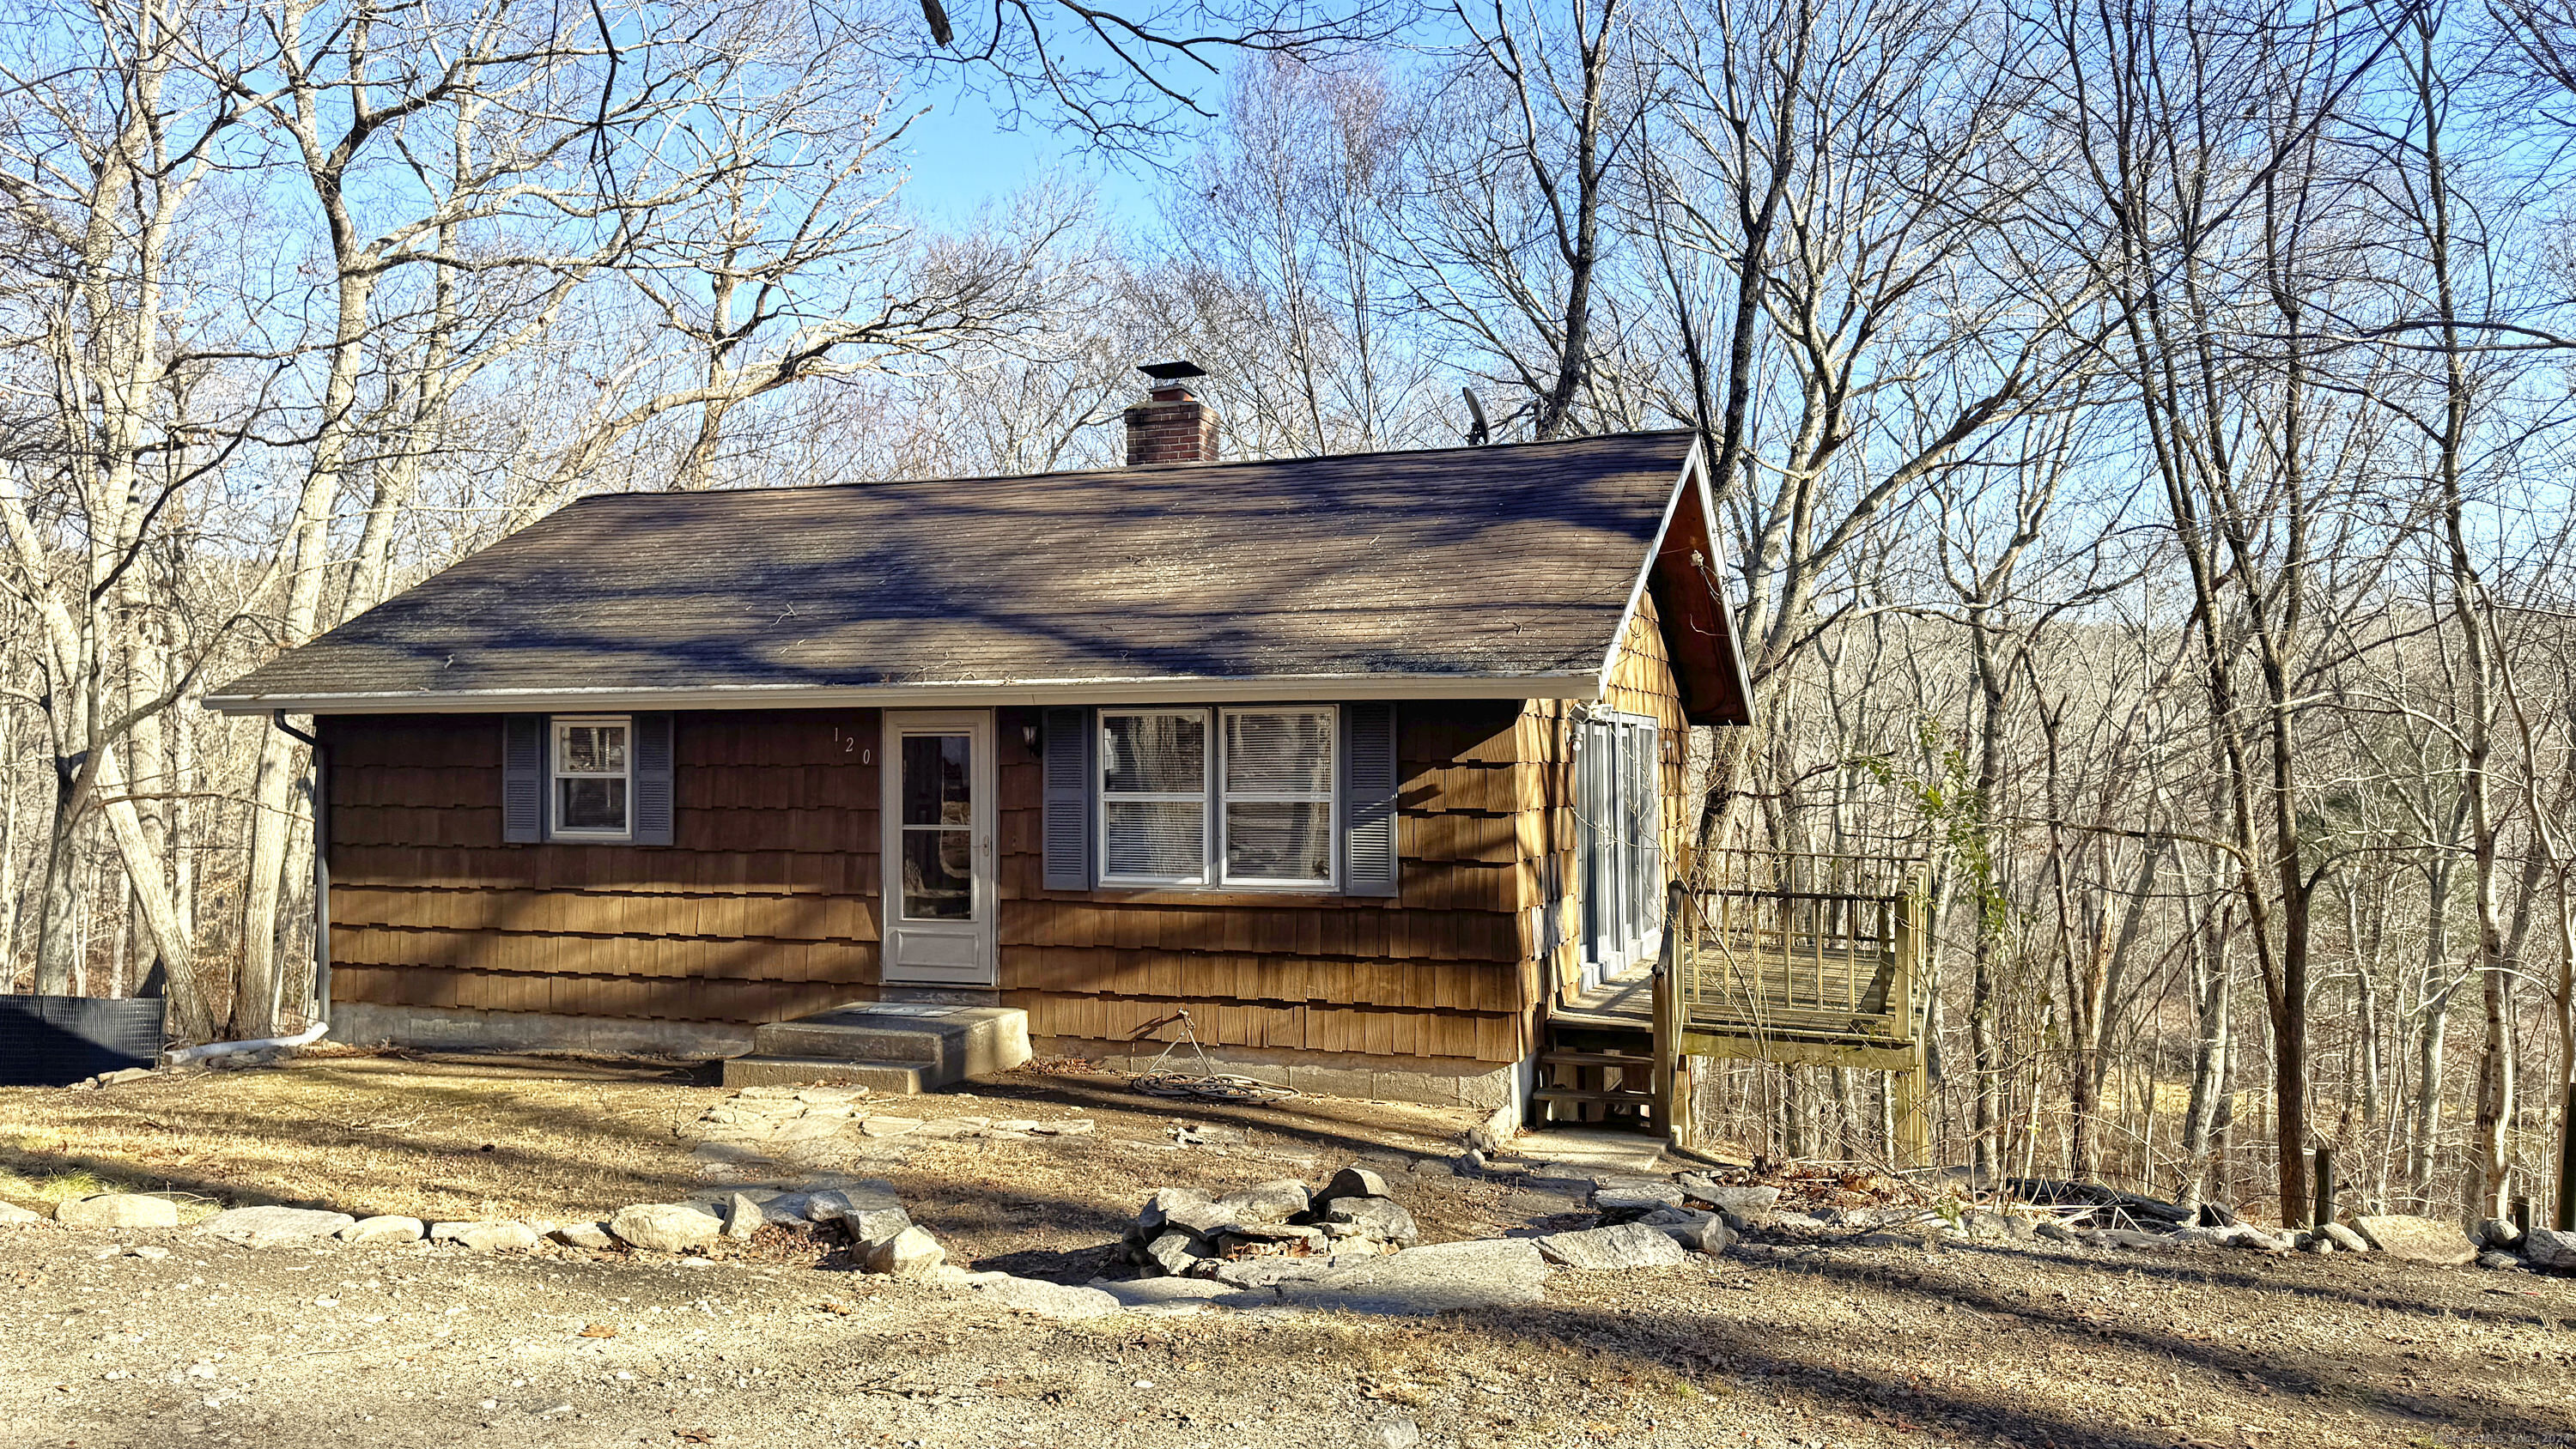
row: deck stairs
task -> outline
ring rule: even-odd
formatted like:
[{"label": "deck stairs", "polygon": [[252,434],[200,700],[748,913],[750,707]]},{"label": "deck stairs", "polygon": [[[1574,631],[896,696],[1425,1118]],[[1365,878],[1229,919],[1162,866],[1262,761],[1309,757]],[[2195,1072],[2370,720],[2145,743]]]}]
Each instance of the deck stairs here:
[{"label": "deck stairs", "polygon": [[1651,964],[1612,977],[1557,1004],[1546,1016],[1535,1087],[1526,1120],[1533,1129],[1554,1125],[1623,1126],[1661,1132],[1654,1079],[1656,1061]]},{"label": "deck stairs", "polygon": [[764,1025],[755,1030],[752,1054],[726,1060],[722,1082],[731,1087],[801,1083],[855,1084],[892,1095],[909,1095],[950,1086],[965,1079],[1010,1070],[1031,1058],[1026,1013],[1020,1009],[950,1002],[888,1002],[853,1003],[801,1018]]},{"label": "deck stairs", "polygon": [[1684,1148],[1694,1146],[1687,1109],[1696,1062],[1755,1060],[1783,1065],[1853,1068],[1889,1072],[1901,1162],[1921,1162],[1929,1152],[1925,1103],[1925,954],[1929,936],[1925,862],[1914,856],[1721,852],[1702,860],[1695,882],[1671,882],[1658,961],[1560,995],[1547,1011],[1526,1122],[1536,1129],[1559,1123],[1645,1128]]}]

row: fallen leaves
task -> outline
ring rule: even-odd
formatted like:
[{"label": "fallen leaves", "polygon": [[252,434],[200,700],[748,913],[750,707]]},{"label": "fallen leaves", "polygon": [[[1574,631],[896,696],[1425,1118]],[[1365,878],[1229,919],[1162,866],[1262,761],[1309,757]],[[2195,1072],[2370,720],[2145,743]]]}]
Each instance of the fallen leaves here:
[{"label": "fallen leaves", "polygon": [[587,1339],[605,1339],[619,1337],[620,1329],[614,1325],[593,1323],[584,1326],[579,1332],[578,1336]]}]

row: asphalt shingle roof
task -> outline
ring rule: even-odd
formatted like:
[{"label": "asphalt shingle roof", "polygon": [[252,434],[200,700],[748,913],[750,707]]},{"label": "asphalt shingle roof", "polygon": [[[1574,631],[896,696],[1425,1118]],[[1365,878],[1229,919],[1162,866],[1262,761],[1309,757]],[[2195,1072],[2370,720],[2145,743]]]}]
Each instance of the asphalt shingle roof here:
[{"label": "asphalt shingle roof", "polygon": [[1057,686],[1116,681],[1323,680],[1378,676],[1502,680],[1594,672],[1606,657],[1693,443],[1689,432],[1655,432],[1471,449],[809,488],[601,495],[571,505],[219,690],[212,702],[242,709],[294,701],[467,697],[489,695],[990,685]]}]

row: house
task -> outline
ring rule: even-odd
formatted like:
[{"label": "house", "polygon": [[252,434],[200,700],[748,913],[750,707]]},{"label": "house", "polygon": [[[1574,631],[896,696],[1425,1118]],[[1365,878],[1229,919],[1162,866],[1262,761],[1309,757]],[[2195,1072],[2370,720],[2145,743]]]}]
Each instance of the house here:
[{"label": "house", "polygon": [[1730,622],[1701,456],[1689,432],[1285,461],[1216,462],[1213,414],[1177,379],[1128,411],[1129,468],[1036,476],[592,497],[569,506],[210,695],[216,709],[316,717],[327,889],[317,892],[334,1035],[426,1045],[616,1049],[737,1057],[761,1048],[757,1029],[859,1003],[962,1003],[1020,1012],[1035,1050],[1121,1060],[1162,1051],[1180,1009],[1221,1058],[1327,1093],[1490,1106],[1521,1097],[1552,1000],[1649,958],[1692,813],[1682,793],[1688,725],[1746,723],[1747,681]]}]

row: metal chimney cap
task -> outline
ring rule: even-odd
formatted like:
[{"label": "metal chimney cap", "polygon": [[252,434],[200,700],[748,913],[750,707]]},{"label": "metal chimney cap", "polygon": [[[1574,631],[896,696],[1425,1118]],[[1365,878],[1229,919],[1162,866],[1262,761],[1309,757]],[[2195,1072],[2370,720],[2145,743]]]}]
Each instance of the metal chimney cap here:
[{"label": "metal chimney cap", "polygon": [[1168,362],[1140,365],[1137,370],[1160,382],[1178,382],[1207,375],[1206,369],[1186,360],[1177,360]]}]

